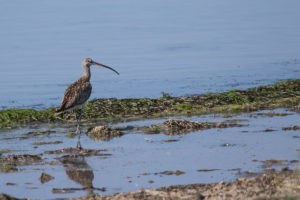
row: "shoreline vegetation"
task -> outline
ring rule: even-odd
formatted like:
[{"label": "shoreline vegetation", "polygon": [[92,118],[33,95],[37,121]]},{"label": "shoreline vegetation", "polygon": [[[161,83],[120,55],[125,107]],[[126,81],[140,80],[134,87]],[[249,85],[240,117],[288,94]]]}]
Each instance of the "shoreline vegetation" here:
[{"label": "shoreline vegetation", "polygon": [[[258,87],[245,90],[232,90],[227,92],[179,97],[173,97],[163,92],[163,97],[155,99],[146,98],[120,99],[111,98],[107,99],[97,99],[89,101],[86,105],[83,114],[83,121],[88,122],[100,121],[105,122],[117,122],[131,120],[158,118],[170,116],[188,116],[217,113],[221,113],[225,116],[267,109],[285,108],[289,109],[300,108],[300,79],[279,82],[272,85]],[[299,183],[300,172],[298,168],[290,169],[286,167],[277,171],[271,167],[272,163],[280,163],[285,161],[277,160],[265,160],[270,166],[262,172],[246,172],[239,178],[230,182],[226,182],[203,184],[172,185],[154,189],[140,189],[136,191],[104,195],[98,194],[82,197],[73,198],[74,200],[91,199],[206,199],[289,199],[299,199],[300,190]],[[98,126],[88,129],[86,134],[95,141],[106,140],[126,134],[126,129],[133,128],[146,134],[152,134],[163,133],[167,135],[182,135],[193,131],[214,128],[224,128],[248,126],[240,120],[226,120],[222,122],[195,122],[178,119],[171,119],[162,123],[149,126],[131,127],[121,127],[111,128],[104,126]],[[62,115],[55,116],[55,108],[50,108],[45,110],[39,111],[32,109],[14,109],[0,110],[0,128],[12,128],[25,126],[37,123],[53,123],[76,122],[73,112],[68,112]],[[3,153],[10,152],[10,149],[3,149],[0,153],[1,168],[0,173],[18,172],[18,166],[25,165],[31,165],[36,163],[43,164],[47,163],[41,154],[35,155],[26,154],[22,155],[1,155]],[[71,148],[65,148],[43,152],[46,154],[81,154],[87,156],[110,156],[111,154],[93,149],[86,149],[82,150]],[[54,132],[53,130],[45,130],[25,133],[22,138]],[[33,145],[50,145],[62,143],[62,141],[33,142]],[[18,199],[6,194],[0,193],[0,199]],[[283,131],[298,130],[298,126],[282,127]],[[185,173],[177,170],[162,172],[169,175]],[[281,113],[265,113],[271,116],[284,115]],[[216,169],[205,169],[201,172],[205,172]],[[44,175],[45,179],[53,177]],[[272,131],[270,128],[264,131]],[[173,142],[177,140],[169,140]]]},{"label": "shoreline vegetation", "polygon": [[[83,114],[83,121],[93,121],[97,120],[108,121],[115,121],[115,122],[133,119],[144,119],[184,115],[197,115],[215,113],[237,113],[257,111],[262,109],[291,108],[300,104],[300,79],[279,82],[272,85],[258,87],[245,90],[232,90],[227,92],[198,95],[179,97],[173,97],[163,92],[163,97],[154,99],[148,98],[116,99],[117,98],[99,99],[95,99],[87,102]],[[51,108],[40,111],[32,109],[9,109],[0,111],[0,128],[10,128],[37,122],[51,123],[71,121],[75,120],[74,114],[69,112],[56,116],[55,113],[56,108]]]}]

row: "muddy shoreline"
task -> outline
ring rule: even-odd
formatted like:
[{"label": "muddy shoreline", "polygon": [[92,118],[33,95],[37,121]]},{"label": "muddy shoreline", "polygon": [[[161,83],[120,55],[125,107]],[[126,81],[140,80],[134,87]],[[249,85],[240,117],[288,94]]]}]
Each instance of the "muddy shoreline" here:
[{"label": "muddy shoreline", "polygon": [[[300,198],[300,171],[298,170],[299,160],[252,160],[252,163],[260,163],[262,171],[246,171],[242,168],[230,169],[227,170],[235,173],[238,178],[234,181],[227,181],[216,183],[201,184],[201,180],[196,184],[173,185],[172,183],[165,186],[145,189],[133,190],[129,192],[118,193],[112,192],[105,194],[107,188],[93,185],[95,167],[91,168],[85,159],[91,158],[95,159],[100,158],[107,159],[114,155],[107,149],[78,149],[69,147],[60,149],[55,146],[65,143],[61,141],[53,140],[53,142],[39,142],[31,143],[31,145],[41,147],[51,145],[53,150],[48,150],[38,154],[15,154],[8,149],[0,151],[0,168],[1,173],[22,173],[27,167],[34,166],[41,166],[41,169],[48,166],[52,167],[57,167],[61,165],[65,168],[65,172],[70,179],[80,184],[83,187],[69,187],[64,185],[56,186],[55,184],[51,194],[55,195],[64,194],[68,195],[80,191],[90,191],[91,194],[85,196],[81,195],[72,198],[68,197],[61,199],[72,199],[76,200],[91,199],[188,199],[294,199]],[[170,137],[178,136],[182,137],[195,132],[217,129],[228,130],[236,128],[248,128],[249,121],[245,119],[227,119],[226,116],[223,122],[211,122],[191,121],[179,119],[170,119],[161,123],[148,126],[124,127],[113,127],[101,126],[94,128],[87,129],[86,137],[90,137],[91,140],[108,142],[115,138],[120,138],[130,134],[134,130],[141,134],[146,136],[163,135]],[[144,172],[136,177],[142,176],[148,179],[148,183],[152,184],[157,181],[152,177],[179,177],[183,176],[188,172],[176,169],[157,172]],[[266,112],[248,114],[253,118],[265,118],[269,119],[291,117],[291,113]],[[46,171],[42,170],[38,180],[42,185],[55,181],[58,177],[50,171]],[[46,130],[44,131],[30,131],[26,133],[27,139],[43,137],[48,138],[55,134],[55,131]],[[279,130],[293,136],[298,132],[298,126],[285,126]],[[198,168],[197,172],[203,174],[207,174],[221,170],[217,168]],[[13,197],[14,193],[5,194],[4,190],[0,196],[3,199],[19,199]],[[235,144],[228,143],[224,143],[221,148],[235,148]],[[16,187],[19,183],[9,181],[5,184],[9,187]],[[267,134],[278,131],[267,129],[261,131]],[[136,178],[128,176],[126,179],[129,184]],[[170,139],[164,142],[178,142],[178,139]],[[54,160],[49,159],[52,155],[56,156]],[[92,138],[89,134],[93,134]]]},{"label": "muddy shoreline", "polygon": [[[225,182],[209,184],[194,184],[163,187],[156,189],[143,189],[133,192],[109,195],[97,195],[89,198],[92,199],[141,199],[156,200],[193,199],[207,199],[205,200],[214,199],[296,199],[300,198],[300,172],[297,170],[291,170],[285,169],[280,172],[265,173],[258,177],[254,178],[240,178],[235,181],[225,183]],[[78,199],[86,199],[84,198],[75,198]]]},{"label": "muddy shoreline", "polygon": [[[90,196],[75,198],[68,198],[66,199],[79,200],[83,200],[87,199],[92,200],[115,200],[130,199],[135,200],[139,199],[152,200],[197,199],[213,200],[214,199],[300,199],[300,170],[295,170],[283,169],[280,171],[271,170],[268,172],[262,173],[260,176],[252,178],[239,178],[231,182],[225,182],[206,184],[200,184],[178,185],[163,187],[156,189],[141,189],[136,191],[124,193],[120,193],[108,195],[104,195],[94,194]],[[4,194],[0,194],[0,199],[14,200],[19,198],[17,198]]]},{"label": "muddy shoreline", "polygon": [[[286,81],[269,86],[264,86],[247,90],[236,90],[223,93],[184,97],[173,97],[166,95],[158,99],[99,99],[88,102],[84,113],[82,141],[84,149],[74,148],[77,140],[74,130],[74,113],[67,113],[63,116],[54,116],[55,107],[41,111],[21,109],[0,110],[0,120],[2,148],[0,150],[0,191],[0,199],[15,199],[7,195],[26,198],[121,199],[243,199],[251,198],[270,199],[299,198],[299,142],[300,126],[299,122],[300,80]],[[21,179],[17,178],[23,176],[27,178]]]},{"label": "muddy shoreline", "polygon": [[[86,105],[83,115],[83,121],[95,121],[100,120],[104,122],[117,122],[131,120],[145,119],[184,115],[188,116],[215,113],[234,113],[249,112],[264,109],[287,108],[292,108],[296,106],[300,103],[300,79],[279,82],[272,85],[258,87],[246,90],[232,90],[227,92],[211,94],[199,95],[180,97],[174,97],[164,94],[163,97],[156,99],[145,98],[125,99],[117,99],[113,98],[107,99],[97,99],[89,101]],[[0,111],[0,128],[13,127],[35,123],[44,122],[48,123],[74,121],[74,114],[69,112],[59,116],[54,115],[56,108],[48,108],[50,109],[39,111],[32,109],[9,109]]]}]

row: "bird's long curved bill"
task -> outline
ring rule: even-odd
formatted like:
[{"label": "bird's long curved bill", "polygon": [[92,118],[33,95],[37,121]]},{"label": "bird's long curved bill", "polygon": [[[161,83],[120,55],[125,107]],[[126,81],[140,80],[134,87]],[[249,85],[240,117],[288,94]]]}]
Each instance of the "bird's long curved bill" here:
[{"label": "bird's long curved bill", "polygon": [[118,72],[114,69],[108,66],[95,62],[92,63],[95,65],[96,65],[109,69],[113,71],[119,75],[119,72]]}]

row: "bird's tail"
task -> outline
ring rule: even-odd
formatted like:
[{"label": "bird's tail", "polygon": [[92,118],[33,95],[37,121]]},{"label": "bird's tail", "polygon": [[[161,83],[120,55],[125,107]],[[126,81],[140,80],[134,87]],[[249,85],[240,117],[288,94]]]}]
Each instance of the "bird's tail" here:
[{"label": "bird's tail", "polygon": [[59,115],[63,113],[65,111],[61,108],[60,108],[55,111],[55,115]]},{"label": "bird's tail", "polygon": [[75,106],[71,107],[60,106],[55,112],[56,115],[59,115],[65,112],[72,110],[76,108],[76,106],[74,107]]}]

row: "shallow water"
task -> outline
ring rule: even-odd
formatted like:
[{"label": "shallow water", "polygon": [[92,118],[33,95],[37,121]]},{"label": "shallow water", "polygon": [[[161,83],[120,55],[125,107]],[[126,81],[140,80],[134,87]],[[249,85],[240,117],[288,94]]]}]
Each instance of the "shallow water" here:
[{"label": "shallow water", "polygon": [[[11,154],[41,154],[47,163],[18,167],[19,171],[11,173],[0,173],[0,191],[18,197],[25,197],[43,199],[66,197],[77,197],[92,193],[107,194],[137,190],[141,188],[155,188],[169,185],[199,183],[207,183],[234,180],[247,172],[262,172],[267,168],[280,169],[286,167],[293,168],[297,166],[293,160],[299,160],[299,140],[300,130],[292,131],[283,131],[281,127],[299,126],[300,114],[279,109],[272,111],[262,111],[233,116],[225,118],[221,115],[209,115],[180,118],[195,121],[204,121],[217,122],[236,119],[243,120],[238,122],[249,126],[198,131],[179,136],[169,136],[162,134],[145,134],[135,131],[131,131],[123,136],[109,141],[96,142],[83,134],[81,138],[81,144],[87,149],[102,149],[103,156],[95,156],[77,157],[70,160],[63,154],[48,154],[44,151],[55,150],[76,146],[77,138],[72,139],[64,136],[75,128],[56,125],[42,125],[25,129],[7,131],[3,130],[0,134],[1,148],[13,150],[8,153],[3,153],[2,157]],[[155,124],[163,122],[167,119],[137,121],[115,124],[110,126],[138,126]],[[18,138],[30,131],[36,131],[43,129],[49,129],[57,132],[22,139]],[[49,174],[55,178],[43,184],[38,180],[42,172]],[[282,165],[265,166],[263,160],[283,160]],[[61,141],[64,143],[52,145],[35,145],[31,143],[44,141]],[[161,172],[179,170],[185,173],[177,176],[161,174]],[[287,116],[266,116],[261,113],[287,113]],[[63,189],[69,193],[65,194],[55,193]],[[91,185],[96,189],[82,189]],[[272,129],[272,132],[266,132],[265,129]],[[206,172],[197,170],[210,170],[218,169]],[[17,185],[5,185],[12,182]],[[165,140],[176,140],[170,143]],[[49,165],[53,161],[57,162],[53,165]],[[90,127],[85,124],[85,128]]]},{"label": "shallow water", "polygon": [[296,0],[283,1],[279,0],[254,0],[250,1],[228,0],[223,2],[214,0],[166,1],[108,0],[83,2],[78,0],[72,1],[30,1],[2,1],[0,8],[0,109],[16,107],[41,109],[59,105],[66,86],[76,80],[82,73],[80,64],[84,57],[91,57],[98,61],[116,68],[122,74],[118,77],[110,71],[102,69],[92,69],[93,98],[110,97],[159,97],[163,91],[176,96],[214,92],[251,87],[273,83],[279,80],[299,78],[300,53],[300,38],[299,11],[300,1]]}]

